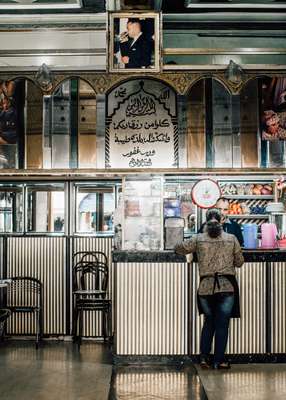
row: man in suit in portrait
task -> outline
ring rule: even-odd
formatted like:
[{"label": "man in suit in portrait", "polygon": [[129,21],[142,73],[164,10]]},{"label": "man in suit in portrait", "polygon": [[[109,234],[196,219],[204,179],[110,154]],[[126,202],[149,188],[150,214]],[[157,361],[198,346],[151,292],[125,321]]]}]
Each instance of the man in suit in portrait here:
[{"label": "man in suit in portrait", "polygon": [[121,60],[125,67],[126,68],[148,68],[151,63],[152,45],[153,47],[152,39],[145,36],[142,31],[141,20],[138,18],[129,18],[127,24],[127,31],[122,33],[120,36],[120,44]]}]

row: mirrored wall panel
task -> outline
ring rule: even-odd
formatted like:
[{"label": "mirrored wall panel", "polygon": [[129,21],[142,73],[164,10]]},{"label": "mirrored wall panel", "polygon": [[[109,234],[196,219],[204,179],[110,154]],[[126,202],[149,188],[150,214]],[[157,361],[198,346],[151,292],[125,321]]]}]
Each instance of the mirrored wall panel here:
[{"label": "mirrored wall panel", "polygon": [[96,168],[96,95],[92,87],[83,80],[75,78],[63,82],[55,91],[51,96],[44,96],[44,148],[43,153],[44,163],[44,168]]}]

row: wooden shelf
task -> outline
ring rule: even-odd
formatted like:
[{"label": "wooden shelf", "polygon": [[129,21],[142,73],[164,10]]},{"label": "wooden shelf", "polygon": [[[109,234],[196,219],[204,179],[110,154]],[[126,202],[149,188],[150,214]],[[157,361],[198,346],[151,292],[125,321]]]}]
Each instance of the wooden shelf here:
[{"label": "wooden shelf", "polygon": [[229,199],[248,199],[263,200],[274,199],[274,196],[270,195],[222,195],[222,197]]},{"label": "wooden shelf", "polygon": [[269,215],[267,214],[239,214],[231,215],[233,214],[228,214],[229,219],[235,218],[236,219],[268,219],[269,217]]}]

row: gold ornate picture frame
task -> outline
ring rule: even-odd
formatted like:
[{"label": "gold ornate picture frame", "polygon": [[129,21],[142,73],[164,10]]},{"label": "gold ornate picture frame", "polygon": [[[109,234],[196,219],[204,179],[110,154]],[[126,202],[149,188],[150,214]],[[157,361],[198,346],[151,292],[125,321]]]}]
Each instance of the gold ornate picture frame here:
[{"label": "gold ornate picture frame", "polygon": [[161,21],[161,17],[160,13],[154,12],[147,12],[135,11],[133,12],[113,12],[108,15],[109,26],[108,33],[108,62],[109,72],[120,72],[124,73],[141,72],[160,72],[161,66],[161,31],[160,27]]}]

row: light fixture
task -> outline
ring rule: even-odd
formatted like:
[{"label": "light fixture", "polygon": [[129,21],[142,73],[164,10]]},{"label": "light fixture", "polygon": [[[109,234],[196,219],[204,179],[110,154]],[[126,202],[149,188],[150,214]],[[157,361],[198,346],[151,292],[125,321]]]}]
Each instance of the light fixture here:
[{"label": "light fixture", "polygon": [[228,65],[225,71],[225,76],[228,81],[234,84],[240,84],[243,78],[244,72],[242,68],[232,60],[230,60]]},{"label": "light fixture", "polygon": [[39,67],[39,68],[36,74],[36,76],[35,78],[40,87],[45,91],[50,91],[53,85],[53,79],[51,71],[48,66],[44,63]]}]

